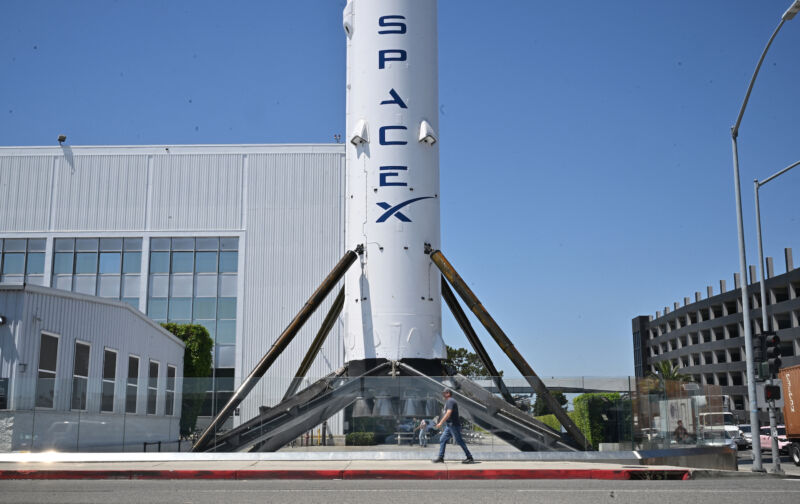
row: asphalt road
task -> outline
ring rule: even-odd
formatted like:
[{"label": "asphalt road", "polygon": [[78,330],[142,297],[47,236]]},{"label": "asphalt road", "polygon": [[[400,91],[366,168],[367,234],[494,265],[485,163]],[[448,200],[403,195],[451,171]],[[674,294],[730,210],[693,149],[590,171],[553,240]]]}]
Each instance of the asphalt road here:
[{"label": "asphalt road", "polygon": [[142,481],[2,481],[0,496],[1,503],[100,503],[104,504],[149,503],[285,503],[299,504],[322,503],[361,503],[400,504],[488,502],[494,504],[527,502],[555,504],[564,503],[634,503],[638,504],[693,503],[750,504],[760,502],[797,504],[800,500],[800,479],[738,477],[709,480],[679,481],[602,481],[580,480],[539,481],[523,480],[457,481]]}]

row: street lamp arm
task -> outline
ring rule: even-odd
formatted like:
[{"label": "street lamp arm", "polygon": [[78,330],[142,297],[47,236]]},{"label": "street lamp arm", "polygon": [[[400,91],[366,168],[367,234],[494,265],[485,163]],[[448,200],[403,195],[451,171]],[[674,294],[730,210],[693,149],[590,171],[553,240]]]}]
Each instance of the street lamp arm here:
[{"label": "street lamp arm", "polygon": [[796,167],[800,164],[800,159],[798,161],[790,165],[760,182],[757,181],[757,185],[760,187],[781,175]]},{"label": "street lamp arm", "polygon": [[770,38],[763,51],[749,83],[747,91],[735,123],[731,130],[732,138],[736,139],[738,135],[738,131],[747,105],[756,79],[766,55],[773,41],[785,22],[785,18],[781,20]]}]

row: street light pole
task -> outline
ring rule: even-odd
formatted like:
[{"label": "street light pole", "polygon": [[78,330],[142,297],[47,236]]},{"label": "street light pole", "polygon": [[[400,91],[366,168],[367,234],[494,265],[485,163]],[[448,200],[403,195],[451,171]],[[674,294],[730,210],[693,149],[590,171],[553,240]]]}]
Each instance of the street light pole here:
[{"label": "street light pole", "polygon": [[[762,316],[762,333],[768,332],[770,325],[767,315],[767,309],[765,281],[765,266],[763,254],[763,244],[761,226],[759,189],[763,185],[799,165],[800,161],[798,161],[762,181],[754,180],[755,204],[757,228],[757,235],[759,255],[760,283],[761,306]],[[781,474],[785,473],[780,466],[779,450],[777,439],[775,435],[777,422],[776,419],[774,401],[769,401],[769,412],[771,439],[771,447],[773,464],[770,473]],[[771,377],[769,381],[771,386],[773,381]]]},{"label": "street light pole", "polygon": [[782,17],[780,22],[771,36],[758,61],[757,65],[749,83],[745,97],[734,125],[731,129],[737,223],[742,303],[745,347],[747,382],[752,438],[753,463],[752,472],[763,472],[760,443],[758,414],[755,382],[749,297],[748,296],[748,281],[741,199],[740,174],[737,141],[739,128],[756,79],[770,46],[785,22],[793,18],[800,10],[800,0],[794,0],[792,4]]}]

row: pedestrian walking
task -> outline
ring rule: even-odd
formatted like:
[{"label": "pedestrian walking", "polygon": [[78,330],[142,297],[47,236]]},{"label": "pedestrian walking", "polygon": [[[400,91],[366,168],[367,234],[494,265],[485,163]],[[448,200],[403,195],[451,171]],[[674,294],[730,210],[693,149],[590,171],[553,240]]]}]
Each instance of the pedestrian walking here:
[{"label": "pedestrian walking", "polygon": [[466,457],[461,463],[470,464],[475,462],[461,435],[461,426],[458,405],[453,397],[451,389],[445,389],[443,392],[445,403],[443,415],[441,419],[436,425],[437,430],[443,426],[445,426],[440,439],[440,448],[438,457],[431,462],[440,463],[444,462],[444,456],[447,443],[452,436],[455,441],[464,451]]},{"label": "pedestrian walking", "polygon": [[420,421],[419,428],[419,443],[421,447],[427,447],[427,422],[424,418]]}]

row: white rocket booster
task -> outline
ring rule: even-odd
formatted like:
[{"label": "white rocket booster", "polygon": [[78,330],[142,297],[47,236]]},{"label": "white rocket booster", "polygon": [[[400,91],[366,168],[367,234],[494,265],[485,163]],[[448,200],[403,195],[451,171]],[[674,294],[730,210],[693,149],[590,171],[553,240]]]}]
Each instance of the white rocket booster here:
[{"label": "white rocket booster", "polygon": [[348,0],[343,15],[343,25],[347,37],[346,194],[346,247],[351,250],[364,244],[360,267],[352,267],[345,277],[345,362],[373,359],[440,359],[446,356],[441,330],[440,274],[423,250],[426,243],[438,249],[440,242],[438,103],[437,0]]}]

